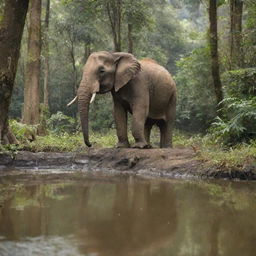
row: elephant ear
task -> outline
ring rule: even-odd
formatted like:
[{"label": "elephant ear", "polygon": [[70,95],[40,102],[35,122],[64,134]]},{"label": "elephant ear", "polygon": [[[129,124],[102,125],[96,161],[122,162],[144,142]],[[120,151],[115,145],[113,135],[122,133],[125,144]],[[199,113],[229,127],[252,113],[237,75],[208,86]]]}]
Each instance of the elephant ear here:
[{"label": "elephant ear", "polygon": [[137,75],[141,68],[140,64],[138,61],[132,54],[120,52],[116,52],[118,53],[113,53],[117,67],[116,69],[115,80],[115,91],[117,91],[121,88]]}]

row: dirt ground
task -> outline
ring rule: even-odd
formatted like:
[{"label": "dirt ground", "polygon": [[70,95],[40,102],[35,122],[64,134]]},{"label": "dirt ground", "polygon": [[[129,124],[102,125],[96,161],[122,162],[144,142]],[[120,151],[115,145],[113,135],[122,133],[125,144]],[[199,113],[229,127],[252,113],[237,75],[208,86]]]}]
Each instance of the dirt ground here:
[{"label": "dirt ground", "polygon": [[27,168],[48,169],[67,168],[89,171],[103,171],[108,173],[133,174],[147,176],[171,178],[201,178],[212,178],[246,180],[256,180],[256,169],[248,167],[246,170],[224,170],[217,167],[212,167],[198,160],[195,153],[192,148],[177,148],[170,149],[161,149],[157,148],[151,149],[117,149],[113,148],[93,149],[88,149],[83,152],[82,150],[78,152],[66,153],[43,152],[37,153],[27,152],[23,151],[16,154],[0,154],[0,170],[7,170],[11,168]]},{"label": "dirt ground", "polygon": [[114,169],[122,171],[130,170],[135,172],[144,170],[145,172],[162,173],[166,172],[170,173],[172,172],[176,174],[181,173],[185,174],[187,172],[196,172],[200,166],[201,162],[197,160],[195,154],[192,149],[188,148],[184,148],[164,149],[157,148],[155,149],[108,149],[92,150],[88,153],[91,155],[91,159],[95,160],[97,163],[97,167],[103,167],[109,169]]}]

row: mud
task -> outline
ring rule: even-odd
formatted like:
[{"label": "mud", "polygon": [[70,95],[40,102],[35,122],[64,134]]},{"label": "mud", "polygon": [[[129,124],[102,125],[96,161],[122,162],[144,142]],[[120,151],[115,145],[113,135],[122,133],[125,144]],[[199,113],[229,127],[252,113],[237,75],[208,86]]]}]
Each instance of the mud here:
[{"label": "mud", "polygon": [[170,178],[203,179],[207,178],[236,180],[256,180],[256,170],[255,166],[248,166],[240,169],[228,170],[222,169],[216,166],[209,168],[207,164],[199,161],[193,149],[187,148],[161,149],[113,149],[108,148],[104,149],[90,149],[83,152],[69,153],[58,153],[48,152],[34,153],[25,151],[14,154],[0,154],[0,170],[17,169],[21,168],[54,169],[63,168],[67,170],[100,171],[107,173],[117,173]]}]

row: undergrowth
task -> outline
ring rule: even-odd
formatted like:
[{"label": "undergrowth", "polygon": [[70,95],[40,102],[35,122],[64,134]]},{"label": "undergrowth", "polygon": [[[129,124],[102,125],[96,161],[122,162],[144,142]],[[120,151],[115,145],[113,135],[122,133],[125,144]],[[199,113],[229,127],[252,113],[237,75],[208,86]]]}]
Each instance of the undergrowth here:
[{"label": "undergrowth", "polygon": [[232,147],[226,147],[225,144],[221,144],[217,143],[211,135],[200,136],[196,135],[198,136],[189,137],[187,146],[191,146],[196,154],[197,158],[205,163],[206,166],[211,167],[217,167],[222,170],[244,169],[250,166],[256,167],[256,140],[251,140],[250,143],[244,143],[238,144]]},{"label": "undergrowth", "polygon": [[[237,168],[242,169],[248,166],[256,166],[256,141],[251,141],[247,144],[243,143],[232,147],[226,147],[225,145],[215,141],[213,136],[207,135],[203,136],[197,135],[188,135],[175,130],[174,134],[173,143],[173,147],[191,147],[196,154],[196,158],[204,162],[208,167],[217,167],[221,169],[229,170]],[[0,146],[0,152],[9,152],[16,153],[14,152],[25,150],[33,152],[86,152],[88,148],[84,145],[82,133],[77,133],[73,134],[63,133],[61,135],[57,135],[54,133],[50,133],[45,136],[37,136],[35,141],[23,141],[18,145]],[[117,142],[115,130],[109,130],[103,134],[101,133],[90,133],[90,139],[94,148],[114,148]],[[159,141],[159,133],[156,128],[152,130],[151,141],[153,147],[158,147]],[[131,134],[129,134],[129,139],[132,144],[133,140]]]}]

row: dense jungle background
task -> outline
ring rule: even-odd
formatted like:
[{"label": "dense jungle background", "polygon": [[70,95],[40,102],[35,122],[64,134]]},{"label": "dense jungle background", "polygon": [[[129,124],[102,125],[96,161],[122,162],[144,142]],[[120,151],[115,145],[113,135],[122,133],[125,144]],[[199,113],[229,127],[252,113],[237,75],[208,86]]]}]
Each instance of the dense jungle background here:
[{"label": "dense jungle background", "polygon": [[[52,146],[47,146],[45,150],[53,150],[58,143],[55,138],[61,137],[61,145],[73,137],[72,143],[66,144],[63,148],[71,150],[81,139],[79,123],[76,103],[68,108],[66,104],[74,98],[81,78],[82,68],[91,52],[103,50],[131,52],[138,58],[151,58],[167,68],[176,80],[178,91],[178,100],[176,122],[176,142],[185,145],[191,144],[196,151],[200,151],[203,143],[214,145],[226,150],[245,147],[251,158],[256,151],[256,25],[256,2],[252,0],[158,0],[152,1],[146,0],[31,0],[28,11],[21,46],[17,72],[9,112],[10,125],[17,139],[24,142],[29,149],[37,133],[54,142]],[[95,143],[113,146],[115,141],[111,94],[97,96],[90,110],[90,127],[95,136]],[[4,9],[7,1],[1,0],[0,20],[4,20]],[[33,71],[32,63],[37,61],[37,71]],[[99,138],[103,134],[107,141],[100,143]],[[34,107],[27,107],[30,100],[34,100]],[[42,149],[38,143],[32,150]]]}]

